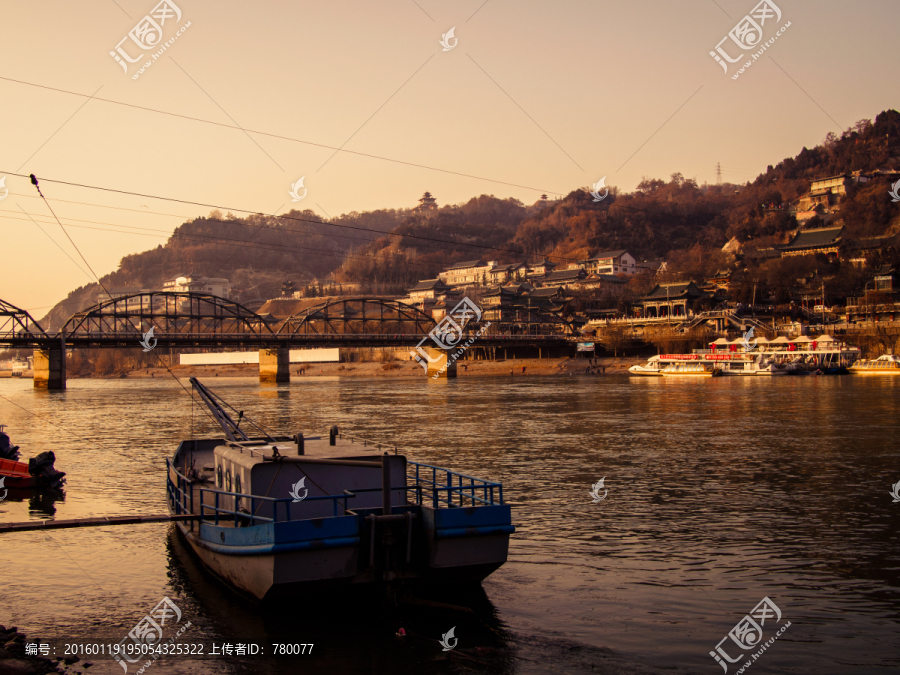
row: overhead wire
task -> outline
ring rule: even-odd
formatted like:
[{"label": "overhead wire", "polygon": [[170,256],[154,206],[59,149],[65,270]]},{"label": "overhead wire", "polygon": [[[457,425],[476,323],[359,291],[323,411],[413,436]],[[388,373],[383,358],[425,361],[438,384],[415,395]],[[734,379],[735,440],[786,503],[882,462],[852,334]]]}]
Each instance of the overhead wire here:
[{"label": "overhead wire", "polygon": [[251,129],[233,124],[222,123],[182,114],[127,103],[26,81],[0,76],[1,80],[89,99],[168,116],[259,135],[308,145],[355,155],[389,162],[477,180],[550,194],[561,195],[562,193],[546,189],[532,187],[430,166],[347,149],[281,135]]},{"label": "overhead wire", "polygon": [[[341,259],[378,259],[376,254],[365,254],[345,252],[307,247],[288,246],[281,244],[249,243],[245,240],[206,235],[182,233],[137,226],[120,225],[108,223],[97,223],[135,230],[148,230],[148,232],[128,231],[84,225],[77,225],[69,223],[67,227],[110,232],[129,235],[145,236],[163,239],[174,239],[179,238],[200,240],[227,246],[278,251],[312,252]],[[428,264],[406,259],[407,263],[414,266],[424,267]],[[12,216],[0,215],[0,219],[4,218],[11,220],[26,221],[26,219]],[[97,222],[95,221],[77,221],[81,222]],[[295,233],[297,231],[287,230]]]},{"label": "overhead wire", "polygon": [[[369,228],[284,215],[280,216],[266,214],[251,210],[204,203],[181,199],[147,194],[46,178],[40,179],[45,182],[100,191],[184,204],[232,212],[263,216],[305,223],[323,224],[344,229],[375,233],[381,236],[394,236],[449,245],[453,247],[465,246],[471,248],[514,254],[518,256],[528,256],[526,250],[512,249],[481,244],[473,244],[419,235],[390,232],[383,232]],[[28,177],[23,174],[0,171],[1,174],[19,177]],[[565,256],[553,255],[562,261],[571,261]],[[551,257],[548,253],[546,257]]]}]

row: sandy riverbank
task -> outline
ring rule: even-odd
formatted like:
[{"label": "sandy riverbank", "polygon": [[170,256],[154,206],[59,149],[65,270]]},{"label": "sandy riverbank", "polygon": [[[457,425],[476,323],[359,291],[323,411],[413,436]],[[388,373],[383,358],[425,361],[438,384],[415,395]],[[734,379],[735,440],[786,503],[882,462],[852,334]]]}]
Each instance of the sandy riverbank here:
[{"label": "sandy riverbank", "polygon": [[[628,367],[645,359],[637,357],[595,359],[593,368],[588,359],[580,358],[536,359],[513,359],[490,361],[463,361],[458,363],[458,377],[497,376],[534,376],[617,375],[626,374]],[[416,362],[396,362],[385,363],[373,362],[306,364],[291,364],[291,379],[313,376],[367,377],[384,377],[397,378],[424,377],[425,373]],[[257,364],[198,366],[178,365],[170,369],[180,378],[194,376],[206,378],[215,377],[257,377],[259,372]],[[169,376],[165,368],[159,367],[133,371],[123,375],[93,376],[101,379],[120,378],[153,378]],[[77,379],[71,374],[68,379]]]}]

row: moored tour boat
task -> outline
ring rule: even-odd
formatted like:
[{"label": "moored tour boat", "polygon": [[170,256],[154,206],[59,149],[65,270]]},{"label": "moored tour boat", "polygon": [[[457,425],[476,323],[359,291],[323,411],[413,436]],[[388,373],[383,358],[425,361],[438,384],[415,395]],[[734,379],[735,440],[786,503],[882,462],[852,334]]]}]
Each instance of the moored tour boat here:
[{"label": "moored tour boat", "polygon": [[803,336],[791,340],[782,336],[770,341],[763,337],[730,341],[722,337],[710,345],[710,349],[695,349],[691,354],[663,354],[651,357],[645,365],[635,365],[629,368],[630,373],[636,375],[666,375],[665,371],[675,364],[694,363],[720,370],[722,375],[756,375],[767,376],[789,374],[839,374],[848,372],[846,368],[859,359],[860,353],[858,348],[841,343],[829,335],[824,335],[814,339]]},{"label": "moored tour boat", "polygon": [[[258,602],[303,593],[369,588],[400,580],[412,584],[451,584],[479,582],[506,562],[510,535],[514,530],[509,506],[503,503],[502,485],[437,467],[408,461],[404,455],[383,453],[371,444],[342,438],[335,426],[327,436],[275,436],[241,415],[236,424],[226,410],[229,406],[192,377],[192,384],[225,433],[224,439],[183,440],[167,465],[168,506],[172,515],[194,515],[193,519],[176,522],[178,528],[206,568],[240,594]],[[239,428],[241,418],[261,433],[252,438]]]},{"label": "moored tour boat", "polygon": [[861,360],[856,362],[848,369],[850,373],[859,374],[873,374],[900,375],[900,357],[893,355],[883,355],[873,360]]},{"label": "moored tour boat", "polygon": [[662,367],[659,355],[651,357],[645,365],[636,364],[628,368],[629,373],[636,375],[661,376]]}]

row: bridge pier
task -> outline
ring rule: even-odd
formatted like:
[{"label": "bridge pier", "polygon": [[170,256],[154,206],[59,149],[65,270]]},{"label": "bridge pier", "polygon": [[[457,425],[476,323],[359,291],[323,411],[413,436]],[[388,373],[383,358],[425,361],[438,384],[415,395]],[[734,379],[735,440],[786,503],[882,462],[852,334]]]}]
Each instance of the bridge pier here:
[{"label": "bridge pier", "polygon": [[34,361],[34,376],[33,385],[34,389],[62,390],[66,389],[66,359],[65,342],[61,338],[59,347],[40,350],[36,349],[33,351]]},{"label": "bridge pier", "polygon": [[428,363],[427,376],[432,379],[447,378],[457,378],[457,363],[449,358],[455,351],[449,351],[438,348],[426,347],[419,347],[424,350],[428,356]]},{"label": "bridge pier", "polygon": [[273,382],[277,383],[286,382],[290,382],[290,377],[289,366],[290,356],[288,348],[265,348],[259,350],[259,372],[260,382]]}]

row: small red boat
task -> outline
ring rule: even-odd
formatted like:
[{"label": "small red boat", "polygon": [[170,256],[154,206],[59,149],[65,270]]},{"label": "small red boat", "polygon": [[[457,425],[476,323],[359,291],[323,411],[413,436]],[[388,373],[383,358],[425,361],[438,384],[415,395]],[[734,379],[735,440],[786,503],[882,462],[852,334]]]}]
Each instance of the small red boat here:
[{"label": "small red boat", "polygon": [[65,481],[65,472],[57,471],[54,466],[55,456],[52,451],[41,453],[36,457],[30,459],[28,463],[17,461],[19,457],[18,446],[11,446],[9,437],[4,431],[4,425],[0,425],[0,490],[9,489],[24,489],[44,487],[60,488]]}]

